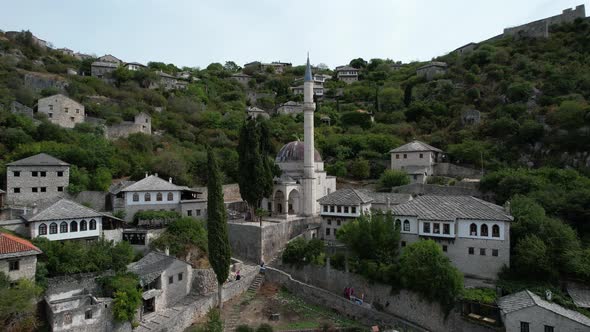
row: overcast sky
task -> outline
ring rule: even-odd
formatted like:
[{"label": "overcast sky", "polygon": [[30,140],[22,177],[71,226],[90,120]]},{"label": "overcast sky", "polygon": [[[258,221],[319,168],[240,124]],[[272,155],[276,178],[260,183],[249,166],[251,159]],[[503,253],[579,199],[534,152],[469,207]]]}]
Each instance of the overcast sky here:
[{"label": "overcast sky", "polygon": [[56,47],[67,47],[79,52],[99,55],[110,53],[127,62],[161,61],[179,66],[205,67],[210,63],[232,60],[241,66],[247,62],[258,60],[265,62],[280,61],[303,64],[308,50],[313,64],[325,63],[331,67],[347,63],[354,58],[386,58],[408,62],[414,60],[428,60],[472,41],[480,41],[501,33],[504,27],[513,26],[561,13],[563,9],[581,4],[588,4],[587,0],[326,0],[216,0],[212,1],[168,0],[102,0],[98,1],[74,0],[4,0],[0,7],[0,30],[29,30],[37,36],[50,42]]}]

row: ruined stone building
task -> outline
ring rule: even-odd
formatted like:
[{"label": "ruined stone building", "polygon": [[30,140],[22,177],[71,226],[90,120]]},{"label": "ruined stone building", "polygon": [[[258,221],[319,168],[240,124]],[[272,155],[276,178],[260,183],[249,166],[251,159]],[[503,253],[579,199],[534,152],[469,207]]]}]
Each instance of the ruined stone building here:
[{"label": "ruined stone building", "polygon": [[243,73],[238,73],[231,75],[230,78],[247,87],[251,79],[251,76],[248,75]]},{"label": "ruined stone building", "polygon": [[85,114],[85,110],[83,105],[61,94],[55,95],[39,99],[38,104],[38,112],[47,115],[49,121],[54,124],[67,128],[74,128],[76,124],[84,122]]},{"label": "ruined stone building", "polygon": [[100,79],[104,79],[108,81],[111,80],[111,73],[117,69],[119,65],[117,63],[100,61],[96,61],[91,64],[91,76],[96,77]]},{"label": "ruined stone building", "polygon": [[428,81],[432,80],[437,77],[444,75],[447,71],[447,64],[443,62],[432,61],[432,62],[418,68],[417,67],[416,73],[418,77],[424,77]]},{"label": "ruined stone building", "polygon": [[115,139],[125,137],[135,133],[142,133],[148,135],[152,135],[151,124],[151,116],[144,112],[142,112],[134,117],[134,121],[124,121],[118,124],[111,125],[106,128],[106,135],[108,139]]},{"label": "ruined stone building", "polygon": [[7,165],[7,204],[14,206],[31,206],[42,201],[46,201],[63,195],[69,183],[70,165],[45,153],[41,153],[36,155],[9,163]]}]

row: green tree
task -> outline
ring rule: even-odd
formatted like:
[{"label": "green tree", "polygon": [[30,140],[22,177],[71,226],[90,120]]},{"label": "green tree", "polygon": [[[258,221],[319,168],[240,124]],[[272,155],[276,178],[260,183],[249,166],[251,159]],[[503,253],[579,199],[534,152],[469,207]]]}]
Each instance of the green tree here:
[{"label": "green tree", "polygon": [[129,321],[131,322],[134,319],[136,310],[138,309],[142,302],[142,293],[140,290],[139,278],[135,275],[131,273],[119,273],[114,276],[99,279],[99,281],[103,286],[104,291],[106,295],[114,298],[113,305],[113,313],[115,320],[120,322]]},{"label": "green tree", "polygon": [[515,254],[513,258],[515,267],[524,277],[531,277],[536,280],[541,279],[552,279],[556,277],[556,272],[553,268],[550,260],[550,256],[546,245],[540,238],[533,234],[534,235],[528,235],[519,241],[515,249]]},{"label": "green tree", "polygon": [[410,179],[406,172],[395,170],[386,170],[379,179],[379,188],[389,191],[392,187],[395,187],[405,185],[410,183]]},{"label": "green tree", "polygon": [[226,212],[222,187],[221,176],[218,167],[216,158],[211,148],[208,148],[207,152],[208,160],[208,182],[207,186],[208,192],[208,199],[207,204],[208,214],[207,225],[209,261],[216,275],[218,283],[218,298],[219,308],[223,307],[222,296],[223,283],[228,279],[231,257],[231,250],[229,242],[227,220]]},{"label": "green tree", "polygon": [[150,245],[154,248],[162,250],[168,248],[170,253],[178,257],[181,257],[185,255],[192,249],[197,248],[204,253],[206,253],[208,248],[207,233],[203,221],[188,217],[184,217],[176,220],[170,223],[162,235],[156,239],[152,241]]},{"label": "green tree", "polygon": [[359,158],[351,162],[350,167],[350,174],[356,179],[362,180],[363,179],[367,179],[370,175],[370,168],[369,161],[364,159]]},{"label": "green tree", "polygon": [[37,303],[37,298],[42,292],[41,288],[35,285],[32,281],[24,279],[20,279],[14,287],[9,286],[8,278],[4,273],[0,272],[0,330],[5,331],[33,331],[38,327],[39,323],[36,315]]}]

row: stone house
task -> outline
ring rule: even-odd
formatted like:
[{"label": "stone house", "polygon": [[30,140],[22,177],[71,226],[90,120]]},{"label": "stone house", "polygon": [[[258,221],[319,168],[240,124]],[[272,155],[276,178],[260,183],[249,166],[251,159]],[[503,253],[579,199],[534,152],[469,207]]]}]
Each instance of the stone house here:
[{"label": "stone house", "polygon": [[359,69],[349,66],[338,66],[340,67],[336,67],[335,71],[337,79],[342,81],[348,84],[358,81],[359,71]]},{"label": "stone house", "polygon": [[191,290],[193,277],[192,274],[193,270],[191,265],[172,256],[162,253],[152,251],[136,262],[132,263],[128,266],[128,271],[138,275],[143,292],[142,296],[143,302],[140,312],[140,317],[151,313],[160,311],[171,306],[188,295]]},{"label": "stone house", "polygon": [[132,71],[136,71],[147,68],[146,66],[140,63],[134,62],[129,62],[131,63],[126,63],[123,65],[124,67],[125,68]]},{"label": "stone house", "polygon": [[160,87],[165,90],[171,90],[176,89],[178,81],[175,77],[162,71],[158,71],[156,74],[158,75],[159,79],[158,83],[149,87],[152,89],[156,89],[154,88]]},{"label": "stone house", "polygon": [[109,81],[111,80],[111,73],[116,70],[119,66],[119,63],[100,61],[96,61],[91,64],[91,76],[95,77]]},{"label": "stone house", "polygon": [[256,118],[261,117],[267,119],[271,118],[270,117],[270,115],[264,110],[257,107],[249,106],[246,111],[248,118]]},{"label": "stone house", "polygon": [[38,112],[47,115],[49,121],[54,124],[67,128],[74,128],[76,124],[84,122],[85,114],[85,110],[83,105],[61,94],[50,96],[38,100]]},{"label": "stone house", "polygon": [[7,233],[0,232],[0,272],[1,272],[8,276],[10,281],[16,281],[23,278],[25,279],[34,280],[36,271],[37,256],[43,252],[30,242],[26,240]]},{"label": "stone house", "polygon": [[280,114],[295,115],[303,112],[303,105],[302,103],[298,103],[294,101],[289,101],[277,107],[277,113]]},{"label": "stone house", "polygon": [[114,56],[111,55],[111,54],[107,54],[98,58],[97,60],[101,62],[107,62],[114,63],[118,65],[120,65],[124,62],[123,61]]},{"label": "stone house", "polygon": [[402,170],[409,174],[412,183],[425,183],[427,178],[428,177],[434,175],[434,166],[439,160],[443,151],[418,140],[415,140],[411,142],[394,149],[390,150],[391,160],[391,169],[396,170]]},{"label": "stone house", "polygon": [[473,42],[470,42],[458,48],[451,52],[451,53],[455,53],[460,56],[470,53],[478,46],[478,44]]},{"label": "stone house", "polygon": [[[298,85],[300,86],[292,87],[290,88],[293,95],[303,95],[304,93],[304,85]],[[324,94],[324,89],[323,85],[319,86],[315,86],[314,84],[313,93],[314,95],[318,97],[322,97]]]},{"label": "stone house", "polygon": [[196,217],[206,217],[206,200],[200,197],[200,192],[191,189],[185,186],[179,186],[172,183],[172,177],[167,181],[160,178],[157,174],[148,176],[147,173],[145,178],[136,182],[125,182],[112,186],[109,191],[110,197],[110,201],[113,211],[125,211],[126,216],[125,221],[131,221],[136,213],[140,211],[175,211],[179,213],[183,216]]},{"label": "stone house", "polygon": [[336,234],[337,230],[349,221],[351,221],[361,216],[361,214],[370,214],[372,198],[360,190],[352,189],[341,189],[327,195],[319,199],[320,209],[320,214],[322,221],[322,230],[320,234],[320,238],[328,241],[332,241],[336,240]]},{"label": "stone house", "polygon": [[63,196],[66,189],[69,184],[70,165],[45,153],[41,153],[36,155],[12,162],[7,164],[7,204],[17,206],[31,206],[40,201],[44,201]]},{"label": "stone house", "polygon": [[445,196],[425,195],[419,196],[408,202],[390,207],[400,228],[402,249],[408,244],[424,239],[431,239],[440,244],[443,252],[462,273],[469,277],[485,279],[496,279],[498,274],[504,266],[510,266],[510,224],[513,218],[507,210],[502,207],[471,196]]},{"label": "stone house", "polygon": [[579,332],[586,331],[590,331],[590,318],[576,311],[570,310],[548,300],[544,299],[529,291],[525,290],[520,292],[502,297],[497,302],[500,309],[506,332],[512,332],[529,331],[533,332],[540,331],[546,332],[561,331]]},{"label": "stone house", "polygon": [[141,112],[134,117],[134,121],[124,121],[118,124],[113,125],[106,127],[106,135],[108,139],[115,139],[123,137],[127,137],[132,134],[137,133],[142,133],[148,135],[152,135],[151,124],[151,116],[145,112]]},{"label": "stone house", "polygon": [[33,119],[34,115],[34,113],[33,109],[25,105],[20,103],[17,101],[13,101],[11,104],[11,111],[13,114],[17,114]]},{"label": "stone house", "polygon": [[238,73],[231,75],[230,78],[245,86],[247,86],[251,79],[251,76],[243,73]]},{"label": "stone house", "polygon": [[82,61],[83,60],[94,58],[92,55],[76,52],[73,56],[77,59]]},{"label": "stone house", "polygon": [[469,109],[465,111],[464,111],[461,116],[461,120],[463,125],[475,125],[480,123],[481,121],[481,112],[475,109]]},{"label": "stone house", "polygon": [[428,81],[432,80],[437,77],[444,75],[447,71],[447,64],[443,62],[433,61],[416,69],[416,73],[418,77],[424,77]]}]

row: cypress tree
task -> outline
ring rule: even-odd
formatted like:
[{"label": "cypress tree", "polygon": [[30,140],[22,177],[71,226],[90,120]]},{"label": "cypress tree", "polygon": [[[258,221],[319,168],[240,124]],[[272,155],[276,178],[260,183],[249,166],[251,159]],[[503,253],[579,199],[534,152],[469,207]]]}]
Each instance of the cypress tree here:
[{"label": "cypress tree", "polygon": [[212,150],[209,146],[207,149],[208,167],[208,181],[207,185],[208,191],[207,209],[208,213],[207,225],[208,237],[208,250],[210,263],[216,275],[218,283],[218,291],[219,307],[222,308],[222,290],[223,284],[228,278],[231,259],[231,250],[228,236],[227,217],[224,202],[222,187],[222,182],[216,158]]}]

